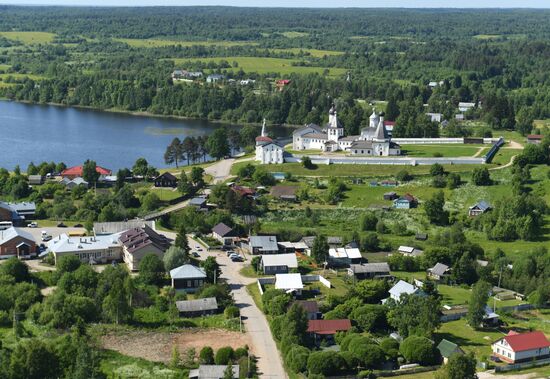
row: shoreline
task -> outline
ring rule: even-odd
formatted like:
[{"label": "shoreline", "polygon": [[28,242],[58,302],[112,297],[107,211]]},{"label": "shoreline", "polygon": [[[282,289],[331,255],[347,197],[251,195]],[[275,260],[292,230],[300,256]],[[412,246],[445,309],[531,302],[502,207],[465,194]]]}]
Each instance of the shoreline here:
[{"label": "shoreline", "polygon": [[[0,97],[0,101],[12,102],[31,105],[45,105],[63,108],[71,108],[101,112],[127,115],[137,117],[159,118],[164,119],[201,121],[215,124],[219,124],[222,126],[244,126],[248,125],[257,126],[261,126],[263,123],[250,123],[244,122],[234,123],[229,121],[190,117],[185,116],[169,115],[156,114],[148,111],[126,111],[121,109],[113,108],[106,109],[89,106],[75,105],[69,105],[58,103],[39,103],[26,100],[12,100],[4,97]],[[297,129],[303,125],[277,124],[266,124],[269,126],[273,126],[288,129]]]}]

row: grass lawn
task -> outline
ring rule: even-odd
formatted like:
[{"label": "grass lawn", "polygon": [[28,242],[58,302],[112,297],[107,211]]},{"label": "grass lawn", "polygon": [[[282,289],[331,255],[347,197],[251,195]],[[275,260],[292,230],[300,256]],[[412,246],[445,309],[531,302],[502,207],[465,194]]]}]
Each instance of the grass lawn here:
[{"label": "grass lawn", "polygon": [[[242,69],[244,72],[264,74],[269,73],[277,73],[284,76],[293,73],[303,74],[316,73],[322,74],[326,69],[329,76],[337,76],[346,74],[346,69],[340,68],[309,67],[299,66],[293,66],[292,62],[298,62],[298,60],[277,58],[257,57],[216,57],[214,58],[194,58],[190,59],[180,58],[173,59],[177,66],[185,66],[185,62],[214,62],[227,61],[232,67],[227,71],[238,71]],[[236,61],[237,65],[232,64]]]},{"label": "grass lawn", "polygon": [[491,353],[491,343],[504,335],[503,333],[492,329],[490,330],[474,330],[468,325],[465,319],[464,319],[443,323],[434,335],[439,340],[444,338],[458,344],[461,348],[467,352],[473,352],[478,360],[484,357],[488,357]]},{"label": "grass lawn", "polygon": [[176,189],[177,190],[173,190],[170,188],[157,188],[153,187],[151,191],[157,195],[161,201],[170,201],[175,199],[181,197],[181,193]]},{"label": "grass lawn", "polygon": [[287,31],[285,32],[277,33],[287,38],[296,38],[305,37],[309,35],[309,33],[305,32],[291,31]]},{"label": "grass lawn", "polygon": [[263,305],[260,292],[258,286],[256,282],[255,282],[246,286],[248,292],[252,297],[258,308],[263,311]]},{"label": "grass lawn", "polygon": [[522,151],[519,149],[514,149],[503,147],[504,148],[500,148],[496,155],[493,157],[492,164],[501,165],[503,165],[509,163],[512,157],[516,155],[521,154]]},{"label": "grass lawn", "polygon": [[2,36],[8,39],[22,42],[24,44],[30,44],[51,43],[56,35],[52,33],[42,32],[27,32],[19,31],[17,32],[0,32],[0,36]]},{"label": "grass lawn", "polygon": [[171,369],[161,363],[155,363],[144,359],[131,357],[119,353],[111,350],[103,350],[101,354],[100,369],[108,378],[131,379],[135,378],[148,379],[173,379],[180,378],[187,374],[187,370],[177,369]]},{"label": "grass lawn", "polygon": [[[39,80],[44,78],[43,76],[31,74],[10,73],[6,73],[4,74],[0,74],[0,81],[5,81],[9,77],[18,80],[26,78],[29,78],[33,80]],[[7,84],[11,84],[9,83],[4,83]]]},{"label": "grass lawn", "polygon": [[10,68],[12,66],[5,64],[0,64],[0,70],[4,71]]},{"label": "grass lawn", "polygon": [[119,38],[114,39],[119,42],[125,43],[132,47],[144,48],[154,48],[168,46],[174,46],[179,45],[187,47],[190,46],[226,46],[224,47],[247,45],[253,45],[258,44],[253,42],[245,41],[182,41],[174,40],[152,39],[141,39]]},{"label": "grass lawn", "polygon": [[479,145],[450,144],[448,145],[401,145],[402,150],[404,155],[418,157],[433,157],[437,154],[441,154],[442,157],[470,157],[474,155],[482,148],[488,148],[487,146]]}]

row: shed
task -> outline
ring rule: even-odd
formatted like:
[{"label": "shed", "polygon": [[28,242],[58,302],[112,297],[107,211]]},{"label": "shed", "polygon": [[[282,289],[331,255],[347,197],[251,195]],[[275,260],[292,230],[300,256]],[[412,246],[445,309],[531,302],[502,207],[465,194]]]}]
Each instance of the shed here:
[{"label": "shed", "polygon": [[468,212],[469,216],[474,217],[482,214],[490,210],[491,210],[491,206],[488,202],[484,201],[481,201],[470,207]]},{"label": "shed", "polygon": [[290,186],[279,185],[272,187],[272,188],[270,192],[271,196],[278,199],[288,201],[296,201],[297,199],[296,192],[298,188],[297,186]]},{"label": "shed", "polygon": [[43,184],[44,180],[44,177],[41,175],[29,175],[28,177],[28,181],[30,185],[39,185]]},{"label": "shed", "polygon": [[447,276],[450,270],[449,266],[446,265],[441,263],[437,263],[431,268],[429,268],[427,273],[429,277],[438,281],[442,279],[446,276]]},{"label": "shed", "polygon": [[437,345],[437,349],[440,353],[443,358],[444,365],[445,364],[446,364],[451,356],[455,354],[464,354],[464,351],[456,344],[452,342],[445,339],[442,339],[440,343]]},{"label": "shed", "polygon": [[273,274],[288,273],[290,269],[294,269],[298,268],[298,264],[296,256],[293,252],[288,254],[277,254],[263,255],[261,258],[260,265],[262,270],[264,274]]},{"label": "shed", "polygon": [[398,196],[396,192],[386,192],[388,193],[384,193],[383,198],[385,200],[394,200],[398,198]]},{"label": "shed", "polygon": [[206,298],[191,300],[180,301],[176,301],[176,306],[178,310],[180,317],[194,317],[215,314],[218,310],[218,306],[217,301],[215,297]]},{"label": "shed", "polygon": [[[225,378],[226,365],[201,365],[196,369],[190,370],[189,375],[189,379],[218,379]],[[233,377],[234,379],[238,379],[240,376],[240,369],[239,365],[232,365]]]},{"label": "shed", "polygon": [[301,276],[299,273],[289,273],[285,274],[276,274],[275,287],[277,289],[283,290],[287,293],[295,293],[299,295],[301,294],[303,287]]},{"label": "shed", "polygon": [[350,266],[347,270],[347,274],[358,279],[365,279],[386,278],[390,276],[390,268],[387,262],[383,262],[379,263],[355,264],[350,265]]}]

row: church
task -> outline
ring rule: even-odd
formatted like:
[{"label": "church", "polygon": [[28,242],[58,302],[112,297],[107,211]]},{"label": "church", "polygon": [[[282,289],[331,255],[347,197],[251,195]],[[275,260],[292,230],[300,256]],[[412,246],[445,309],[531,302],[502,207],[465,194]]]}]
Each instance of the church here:
[{"label": "church", "polygon": [[360,135],[345,136],[343,127],[338,118],[334,104],[329,111],[329,121],[324,128],[314,124],[306,125],[293,133],[293,150],[319,150],[325,152],[347,151],[352,155],[381,156],[393,156],[402,154],[399,144],[392,142],[387,130],[383,115],[378,115],[375,110],[369,118],[369,126],[362,129]]},{"label": "church", "polygon": [[278,143],[274,141],[267,135],[266,128],[266,122],[264,118],[263,122],[261,134],[260,136],[256,137],[256,154],[255,160],[264,164],[280,164],[284,163],[284,148]]}]

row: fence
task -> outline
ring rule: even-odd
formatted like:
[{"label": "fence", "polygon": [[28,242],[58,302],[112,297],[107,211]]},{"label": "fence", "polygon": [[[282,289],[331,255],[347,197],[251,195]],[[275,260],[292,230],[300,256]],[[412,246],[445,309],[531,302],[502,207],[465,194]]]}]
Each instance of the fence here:
[{"label": "fence", "polygon": [[[476,158],[472,157],[457,157],[453,158],[449,157],[420,158],[398,157],[354,157],[352,156],[340,157],[309,156],[313,164],[323,165],[336,164],[351,164],[374,165],[407,165],[411,166],[422,165],[431,165],[435,163],[456,165],[457,164],[485,164],[485,158],[483,157]],[[291,158],[285,157],[285,162],[298,162],[302,156],[295,156]]]},{"label": "fence", "polygon": [[521,369],[532,367],[536,367],[550,364],[550,358],[546,358],[548,359],[543,359],[535,361],[524,362],[522,363],[510,364],[503,366],[495,366],[495,371],[496,373],[500,372],[504,372]]},{"label": "fence", "polygon": [[[331,289],[331,283],[327,279],[320,275],[302,275],[301,278],[303,283],[319,282],[325,286]],[[257,283],[259,290],[261,296],[264,292],[263,285],[270,284],[275,284],[276,280],[276,277],[268,277],[266,278],[258,278]]]},{"label": "fence", "polygon": [[495,155],[503,144],[504,144],[504,140],[501,136],[485,156],[485,161],[488,163],[490,163]]}]

